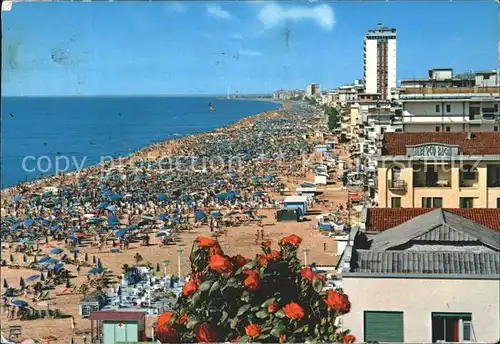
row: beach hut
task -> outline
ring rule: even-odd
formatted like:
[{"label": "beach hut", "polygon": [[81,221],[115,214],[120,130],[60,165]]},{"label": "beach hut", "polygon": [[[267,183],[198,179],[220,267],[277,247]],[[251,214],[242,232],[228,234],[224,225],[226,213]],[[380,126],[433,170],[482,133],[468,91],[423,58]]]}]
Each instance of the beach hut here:
[{"label": "beach hut", "polygon": [[300,216],[302,216],[306,214],[308,210],[308,196],[307,196],[301,195],[303,196],[287,196],[285,197],[283,202],[284,202],[285,209],[291,209],[298,208]]},{"label": "beach hut", "polygon": [[89,318],[91,322],[91,338],[100,338],[102,333],[102,344],[113,344],[119,342],[138,342],[143,340],[145,336],[145,332],[146,312],[139,310],[132,310],[120,311],[117,310],[113,311],[95,311],[90,314]]},{"label": "beach hut", "polygon": [[[301,185],[296,187],[296,194],[300,196],[300,195],[307,196],[310,198],[314,198],[314,197],[316,194],[317,190],[314,184],[303,184]],[[307,186],[302,186],[305,185]]]}]

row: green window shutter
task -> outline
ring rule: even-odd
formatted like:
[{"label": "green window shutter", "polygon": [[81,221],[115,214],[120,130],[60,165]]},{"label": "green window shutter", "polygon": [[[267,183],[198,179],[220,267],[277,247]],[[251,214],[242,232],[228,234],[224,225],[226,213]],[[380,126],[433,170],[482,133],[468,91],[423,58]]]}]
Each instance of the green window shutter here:
[{"label": "green window shutter", "polygon": [[373,311],[364,311],[364,341],[391,342],[397,342],[404,343],[403,312],[395,312]]}]

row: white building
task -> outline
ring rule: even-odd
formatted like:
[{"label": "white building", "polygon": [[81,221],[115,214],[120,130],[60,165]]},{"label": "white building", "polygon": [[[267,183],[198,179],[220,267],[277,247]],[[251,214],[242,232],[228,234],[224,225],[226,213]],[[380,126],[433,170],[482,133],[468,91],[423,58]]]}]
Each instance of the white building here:
[{"label": "white building", "polygon": [[382,100],[390,99],[392,90],[396,85],[396,29],[388,28],[379,23],[377,29],[369,30],[364,40],[364,81],[366,89],[366,93],[372,94],[379,93]]},{"label": "white building", "polygon": [[434,69],[429,71],[429,78],[402,80],[399,98],[403,106],[403,128],[405,132],[435,132],[492,131],[499,131],[499,108],[500,100],[498,70],[488,72],[468,73],[454,77],[452,69]]},{"label": "white building", "polygon": [[321,94],[320,85],[315,83],[312,83],[306,87],[305,94],[306,97],[311,97],[318,96]]},{"label": "white building", "polygon": [[[440,343],[460,342],[495,343],[500,339],[500,279],[500,228],[493,219],[500,215],[500,209],[429,209],[426,213],[405,219],[405,211],[415,213],[414,209],[390,209],[370,208],[367,217],[366,231],[355,233],[353,246],[346,248],[338,265],[338,270],[341,274],[343,290],[351,299],[351,311],[342,317],[342,328],[351,330],[359,342]],[[488,227],[481,223],[490,224],[496,227]]]}]

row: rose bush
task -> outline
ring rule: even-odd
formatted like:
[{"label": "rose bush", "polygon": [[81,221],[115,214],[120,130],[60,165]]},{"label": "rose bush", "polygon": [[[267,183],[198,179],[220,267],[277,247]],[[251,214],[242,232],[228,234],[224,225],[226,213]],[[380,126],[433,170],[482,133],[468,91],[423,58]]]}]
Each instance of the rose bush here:
[{"label": "rose bush", "polygon": [[252,261],[240,255],[229,257],[225,254],[217,241],[210,238],[199,237],[194,242],[190,258],[192,271],[189,280],[184,286],[174,311],[165,313],[160,316],[155,331],[155,337],[163,343],[186,342],[275,342],[329,342],[354,343],[355,337],[347,331],[340,331],[335,325],[335,318],[350,311],[350,302],[347,296],[340,291],[334,290],[323,291],[326,277],[313,271],[310,267],[301,267],[297,252],[302,239],[294,234],[284,238],[279,242],[280,250],[272,250],[270,242],[262,242],[263,254],[256,256]]}]

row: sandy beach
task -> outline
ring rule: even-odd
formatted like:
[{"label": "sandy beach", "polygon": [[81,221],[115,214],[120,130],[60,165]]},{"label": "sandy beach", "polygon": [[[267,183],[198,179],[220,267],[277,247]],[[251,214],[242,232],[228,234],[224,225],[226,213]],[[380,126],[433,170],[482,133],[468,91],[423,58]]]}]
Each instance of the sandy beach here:
[{"label": "sandy beach", "polygon": [[[177,207],[181,208],[180,217],[185,229],[178,231],[175,242],[166,245],[155,235],[165,226],[175,225],[165,221],[140,229],[141,240],[131,240],[117,253],[110,253],[114,242],[116,247],[119,238],[112,236],[103,241],[102,234],[83,222],[83,214],[91,208],[95,208],[95,204],[90,204],[80,211],[78,225],[82,234],[78,244],[78,262],[86,255],[91,258],[95,256],[109,272],[110,287],[121,278],[123,264],[135,265],[137,252],[142,258],[141,264],[149,263],[154,267],[161,263],[163,275],[163,261],[169,260],[166,270],[167,274],[178,274],[178,247],[183,249],[180,261],[181,276],[189,273],[189,254],[193,240],[199,236],[211,236],[211,230],[209,224],[193,225],[190,216],[193,208],[204,209],[207,213],[211,210],[227,211],[252,207],[261,221],[242,221],[238,226],[220,226],[218,239],[224,251],[229,255],[242,254],[251,259],[260,251],[261,239],[256,240],[256,233],[262,224],[265,240],[270,240],[274,247],[281,237],[293,233],[303,238],[303,248],[308,249],[307,264],[315,263],[320,266],[333,266],[338,262],[336,240],[320,233],[314,226],[315,221],[295,222],[276,222],[273,201],[281,196],[276,190],[268,187],[272,185],[289,190],[283,193],[292,195],[297,182],[310,181],[313,175],[310,168],[301,166],[299,161],[291,170],[291,159],[279,164],[267,163],[254,159],[243,164],[244,171],[241,176],[264,175],[272,170],[276,172],[275,181],[281,184],[266,184],[250,188],[251,193],[261,192],[265,195],[256,200],[251,197],[242,199],[240,204],[215,201],[195,204],[192,208],[181,203],[164,204],[140,207],[140,212],[134,215],[135,208],[127,210],[123,203],[116,202],[114,212],[124,226],[140,223],[142,214],[151,213],[156,217],[162,213],[172,214]],[[90,321],[78,316],[78,304],[83,296],[79,287],[95,278],[88,275],[88,271],[95,266],[90,258],[89,266],[78,264],[65,264],[63,268],[69,272],[70,289],[65,284],[55,285],[48,299],[35,302],[33,293],[24,292],[15,299],[26,300],[34,309],[58,309],[63,313],[74,318],[74,329],[72,318],[56,319],[19,320],[2,311],[2,332],[8,336],[9,326],[22,326],[21,339],[31,338],[39,339],[50,334],[58,338],[53,343],[84,343],[83,338],[90,330]],[[193,135],[177,140],[168,141],[145,148],[131,156],[121,160],[120,165],[131,164],[132,160],[153,161],[181,152],[186,153],[186,147],[194,150],[193,140],[201,141],[210,139],[214,136],[226,134],[234,135],[243,128],[251,127],[260,121],[279,120],[288,117],[292,104],[286,103],[283,109],[246,118],[230,126],[207,133]],[[10,261],[0,269],[3,281],[2,295],[5,291],[5,284],[18,289],[20,279],[41,272],[36,270],[24,268],[35,259],[15,249],[23,244],[13,242],[11,233],[3,233],[2,260]],[[24,219],[29,211],[13,205],[11,198],[20,193],[29,194],[42,193],[46,187],[53,186],[76,185],[76,175],[59,176],[26,186],[14,187],[3,191],[2,217],[15,216]],[[310,209],[313,213],[334,212],[341,207],[344,220],[346,215],[347,193],[338,183],[318,187],[324,203],[317,203]],[[53,248],[61,248],[70,255],[71,247],[63,236],[44,235],[45,231],[41,229],[37,256],[50,255]],[[49,209],[35,211],[31,215],[45,217],[49,214],[60,216],[75,216],[75,214],[57,213]],[[100,167],[92,166],[77,175],[88,177],[100,173]],[[317,153],[307,153],[307,163],[323,160]],[[290,131],[289,138],[282,138],[283,142],[294,142],[297,138],[293,136],[304,131]],[[347,152],[340,145],[336,151],[341,158],[347,159]],[[306,143],[311,147],[319,138],[309,137]],[[126,187],[117,182],[117,189],[124,192]],[[149,236],[149,245],[143,245],[145,235]],[[155,317],[149,317],[148,324],[155,322]],[[66,231],[71,227],[62,225]],[[282,143],[282,147],[291,143]],[[272,169],[266,166],[273,165]]]}]

